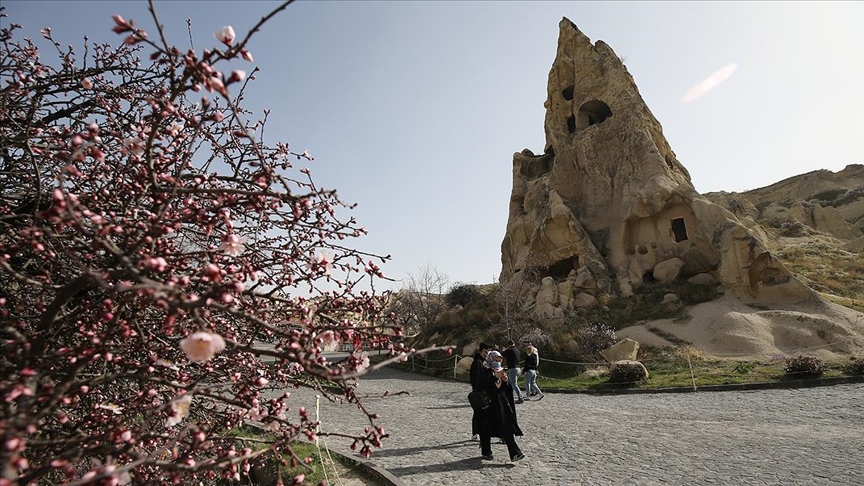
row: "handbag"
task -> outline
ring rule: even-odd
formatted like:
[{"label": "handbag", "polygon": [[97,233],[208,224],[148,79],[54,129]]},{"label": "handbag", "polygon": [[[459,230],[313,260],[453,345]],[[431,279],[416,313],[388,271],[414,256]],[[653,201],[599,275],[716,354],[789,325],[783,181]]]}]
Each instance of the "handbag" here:
[{"label": "handbag", "polygon": [[488,409],[491,405],[491,399],[489,395],[484,389],[480,391],[473,391],[468,394],[468,399],[471,406],[475,411],[480,411]]}]

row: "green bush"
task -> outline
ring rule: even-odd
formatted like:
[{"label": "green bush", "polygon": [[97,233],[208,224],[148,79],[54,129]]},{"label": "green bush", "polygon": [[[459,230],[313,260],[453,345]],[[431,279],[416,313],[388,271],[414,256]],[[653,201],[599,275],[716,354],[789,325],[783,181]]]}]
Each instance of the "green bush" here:
[{"label": "green bush", "polygon": [[757,366],[759,362],[745,362],[738,363],[733,370],[734,373],[739,374],[748,374],[752,372]]},{"label": "green bush", "polygon": [[792,378],[813,378],[822,376],[826,368],[824,362],[819,358],[808,356],[799,356],[796,358],[788,358],[785,363],[784,368],[785,374]]},{"label": "green bush", "polygon": [[848,375],[864,375],[864,358],[859,358],[846,365],[844,368],[844,372]]}]

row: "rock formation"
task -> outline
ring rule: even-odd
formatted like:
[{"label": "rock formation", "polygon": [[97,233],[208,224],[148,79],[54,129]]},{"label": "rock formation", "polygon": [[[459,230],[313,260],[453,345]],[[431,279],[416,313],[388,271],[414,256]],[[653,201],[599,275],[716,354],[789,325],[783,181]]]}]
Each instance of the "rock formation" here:
[{"label": "rock formation", "polygon": [[775,227],[797,223],[842,240],[854,240],[864,235],[864,165],[853,164],[836,173],[826,170],[818,170],[792,177],[766,187],[739,193],[718,192],[704,194],[705,197],[731,211],[741,218],[756,221],[763,225]]},{"label": "rock formation", "polygon": [[534,291],[534,312],[541,316],[557,316],[574,307],[593,305],[601,295],[618,292],[625,297],[646,280],[686,280],[702,274],[719,281],[727,295],[733,295],[754,303],[794,303],[817,297],[772,256],[754,226],[697,193],[684,166],[678,160],[663,135],[661,125],[646,106],[631,75],[613,50],[601,40],[593,43],[566,17],[559,24],[558,50],[549,75],[545,123],[546,144],[544,155],[534,155],[529,149],[513,155],[513,183],[506,234],[502,243],[502,284],[530,276]]}]

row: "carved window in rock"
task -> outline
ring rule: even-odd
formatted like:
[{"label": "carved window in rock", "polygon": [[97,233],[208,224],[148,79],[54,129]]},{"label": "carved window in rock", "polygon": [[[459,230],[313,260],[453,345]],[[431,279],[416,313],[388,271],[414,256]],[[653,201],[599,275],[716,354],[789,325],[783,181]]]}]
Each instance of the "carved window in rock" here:
[{"label": "carved window in rock", "polygon": [[671,220],[671,229],[670,233],[675,242],[682,242],[688,240],[688,237],[685,223],[684,218],[676,218]]},{"label": "carved window in rock", "polygon": [[575,118],[575,130],[581,130],[593,125],[601,123],[613,115],[609,106],[604,102],[595,99],[587,102],[581,105]]}]

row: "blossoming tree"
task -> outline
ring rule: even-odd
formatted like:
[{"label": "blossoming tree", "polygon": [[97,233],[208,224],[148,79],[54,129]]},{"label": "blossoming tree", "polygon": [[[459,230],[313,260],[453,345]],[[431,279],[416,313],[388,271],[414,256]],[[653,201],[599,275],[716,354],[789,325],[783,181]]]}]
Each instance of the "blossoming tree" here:
[{"label": "blossoming tree", "polygon": [[[0,355],[0,423],[2,466],[0,485],[41,483],[153,483],[239,479],[252,462],[267,455],[301,461],[289,447],[298,437],[315,438],[316,424],[304,407],[292,407],[289,389],[301,386],[317,387],[324,396],[355,403],[365,415],[351,446],[367,456],[386,434],[353,392],[352,380],[374,368],[361,353],[333,364],[322,355],[325,345],[340,341],[386,348],[395,360],[415,351],[393,343],[401,331],[382,315],[383,302],[372,289],[383,276],[376,262],[386,259],[350,249],[344,241],[364,234],[334,191],[321,189],[297,163],[312,156],[263,139],[266,114],[259,120],[238,104],[251,79],[243,70],[223,67],[253,61],[247,45],[253,33],[290,2],[273,10],[241,40],[227,25],[206,50],[181,49],[167,42],[151,3],[157,34],[150,36],[131,21],[115,15],[113,29],[124,40],[119,47],[85,44],[83,56],[55,41],[48,28],[41,33],[54,47],[57,63],[44,61],[34,41],[16,39],[19,26],[4,19],[0,29]],[[231,430],[251,420],[270,430],[264,447],[253,450],[232,438]]]}]

